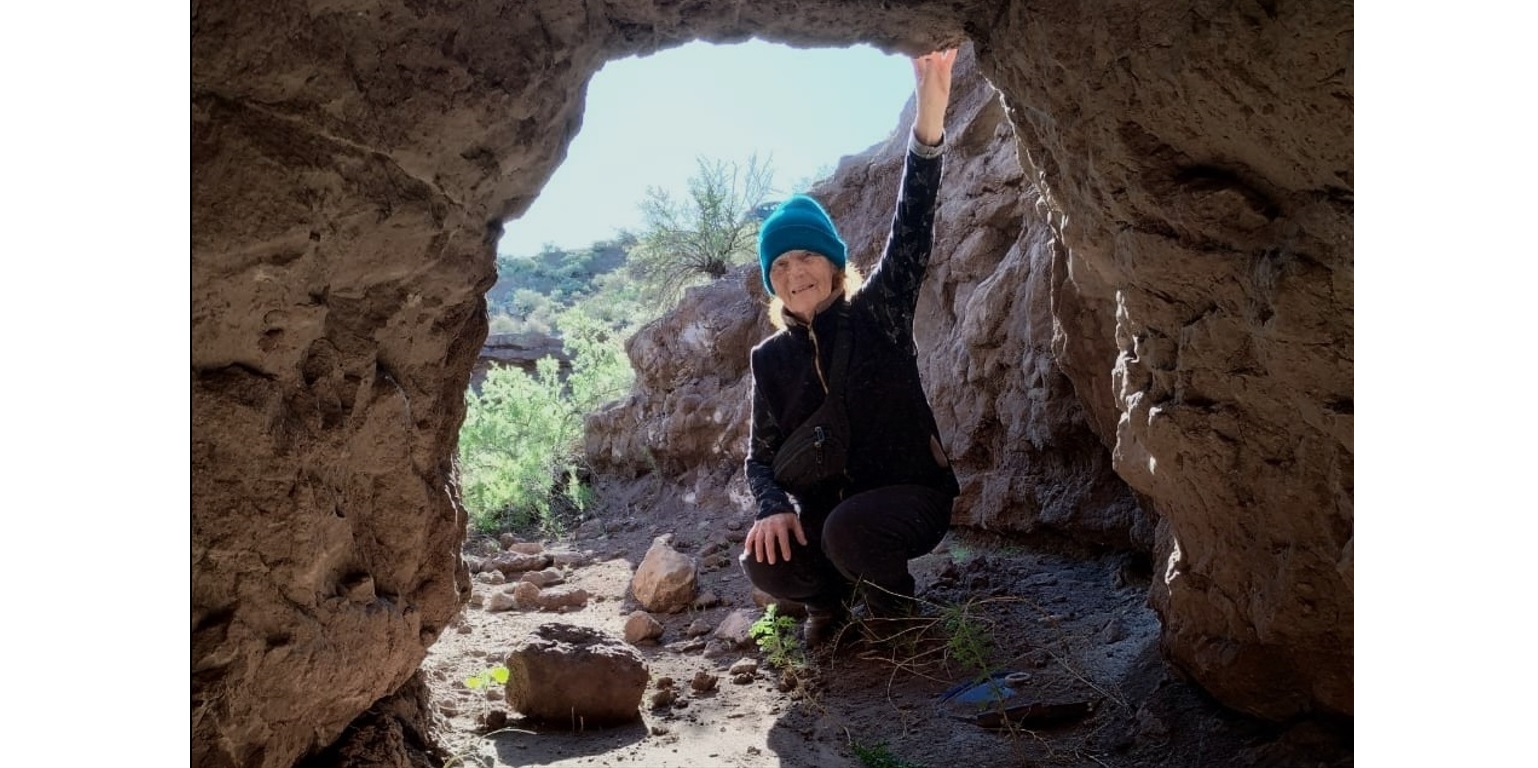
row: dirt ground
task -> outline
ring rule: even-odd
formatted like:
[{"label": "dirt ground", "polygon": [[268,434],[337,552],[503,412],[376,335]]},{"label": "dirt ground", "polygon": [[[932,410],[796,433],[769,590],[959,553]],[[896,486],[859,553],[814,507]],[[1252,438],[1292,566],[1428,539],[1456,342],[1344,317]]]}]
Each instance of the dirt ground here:
[{"label": "dirt ground", "polygon": [[[978,531],[953,530],[933,552],[911,563],[927,616],[891,642],[871,643],[851,633],[835,653],[777,669],[757,647],[710,655],[686,630],[717,626],[732,610],[756,607],[735,558],[751,517],[744,512],[706,513],[686,495],[643,482],[599,485],[599,498],[571,534],[545,540],[546,549],[591,555],[591,563],[566,569],[566,581],[592,595],[585,608],[567,612],[488,611],[471,605],[431,650],[422,668],[444,728],[436,736],[458,766],[868,766],[889,768],[961,766],[1352,766],[1351,723],[1314,721],[1269,725],[1225,710],[1170,669],[1158,656],[1158,620],[1145,601],[1151,575],[1146,557],[1081,550],[1063,542],[1006,538]],[[622,638],[625,618],[639,607],[629,592],[631,576],[656,535],[671,534],[673,546],[699,563],[699,590],[720,596],[719,606],[657,617],[666,628],[658,643],[638,646],[651,675],[638,724],[579,732],[533,727],[507,707],[503,685],[468,688],[464,680],[502,662],[513,645],[542,623],[557,621],[595,627]],[[948,690],[1007,673],[995,690],[975,689],[981,704],[943,700]],[[744,658],[757,660],[758,669],[748,682],[734,683],[727,669]],[[651,699],[661,678],[673,679],[677,701],[655,708]],[[697,693],[688,683],[702,670],[719,678],[714,690]],[[483,555],[499,550],[490,538],[471,538],[466,554]],[[502,587],[477,582],[476,590],[486,597]]]}]

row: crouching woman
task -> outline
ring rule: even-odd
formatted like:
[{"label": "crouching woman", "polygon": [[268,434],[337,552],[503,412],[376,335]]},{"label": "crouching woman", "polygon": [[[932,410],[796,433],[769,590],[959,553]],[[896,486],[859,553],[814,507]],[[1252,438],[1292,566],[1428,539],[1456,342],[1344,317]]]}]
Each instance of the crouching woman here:
[{"label": "crouching woman", "polygon": [[[934,215],[942,168],[943,126],[955,50],[914,58],[917,110],[891,229],[883,256],[863,284],[830,217],[812,198],[798,195],[784,202],[761,226],[758,249],[766,288],[775,299],[769,311],[779,330],[752,349],[752,420],[745,472],[759,508],[740,561],[751,583],[774,597],[801,602],[809,609],[804,638],[813,647],[825,644],[850,617],[850,609],[862,601],[872,619],[898,618],[914,612],[914,583],[907,561],[931,550],[946,533],[958,488],[920,379],[913,333],[914,312],[931,254]],[[839,470],[833,478],[804,482],[804,467],[790,466],[784,454],[791,450],[801,463],[822,461],[825,444]],[[842,412],[821,431],[829,400],[842,404]],[[819,426],[811,442],[794,439],[799,426]]]}]

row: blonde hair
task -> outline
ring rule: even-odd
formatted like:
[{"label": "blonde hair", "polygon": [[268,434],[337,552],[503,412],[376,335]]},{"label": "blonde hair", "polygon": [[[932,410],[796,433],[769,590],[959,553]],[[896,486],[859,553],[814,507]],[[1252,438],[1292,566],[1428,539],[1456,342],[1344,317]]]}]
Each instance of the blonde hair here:
[{"label": "blonde hair", "polygon": [[[835,292],[842,289],[844,302],[850,300],[863,286],[864,276],[853,261],[847,261],[843,271],[834,273],[834,287]],[[768,306],[768,313],[771,324],[779,330],[784,330],[788,324],[785,317],[786,311],[783,300],[777,296],[772,296]]]}]

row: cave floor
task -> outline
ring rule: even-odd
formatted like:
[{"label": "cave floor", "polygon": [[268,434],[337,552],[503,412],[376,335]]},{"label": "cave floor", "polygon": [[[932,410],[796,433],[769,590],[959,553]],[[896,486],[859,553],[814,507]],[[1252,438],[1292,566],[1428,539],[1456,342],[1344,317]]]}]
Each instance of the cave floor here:
[{"label": "cave floor", "polygon": [[[568,612],[489,611],[468,605],[431,650],[422,667],[442,726],[436,738],[455,766],[884,766],[892,768],[919,766],[1351,766],[1351,724],[1305,721],[1282,725],[1263,723],[1226,710],[1177,675],[1158,655],[1158,619],[1145,602],[1151,576],[1147,563],[1126,554],[1071,551],[1065,544],[1013,539],[972,530],[954,529],[936,550],[912,563],[927,616],[891,642],[875,644],[856,637],[803,664],[777,667],[756,647],[708,656],[684,632],[699,621],[713,628],[735,609],[754,608],[747,581],[735,564],[699,570],[699,590],[721,597],[719,607],[655,616],[665,627],[659,644],[639,646],[651,675],[638,724],[576,732],[533,727],[509,710],[500,684],[472,691],[463,680],[501,662],[513,645],[542,623],[557,621],[595,627],[621,638],[626,617],[639,607],[628,591],[632,574],[656,535],[671,533],[674,547],[694,556],[714,542],[740,552],[741,529],[701,515],[679,518],[677,500],[639,499],[633,494],[589,515],[591,522],[549,544],[593,553],[592,563],[568,571],[567,581],[592,595],[586,607]],[[1014,675],[996,688],[973,688],[971,703],[944,694],[992,675]],[[675,680],[676,702],[654,709],[651,698],[663,676]],[[745,657],[760,665],[750,682],[734,683],[727,669]],[[701,669],[720,678],[714,690],[696,693],[688,684]],[[483,554],[497,547],[494,541],[471,538],[466,552]],[[675,510],[667,517],[647,513],[647,509]]]}]

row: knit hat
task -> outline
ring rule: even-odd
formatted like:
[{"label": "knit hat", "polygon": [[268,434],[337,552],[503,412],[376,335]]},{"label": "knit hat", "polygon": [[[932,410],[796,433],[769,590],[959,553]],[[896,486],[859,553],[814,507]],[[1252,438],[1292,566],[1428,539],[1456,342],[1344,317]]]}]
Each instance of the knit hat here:
[{"label": "knit hat", "polygon": [[789,198],[764,220],[759,231],[759,255],[763,281],[767,291],[772,297],[775,293],[769,277],[773,261],[788,251],[797,250],[812,251],[828,258],[840,271],[846,266],[846,244],[839,236],[832,221],[824,209],[811,197],[798,193]]}]

